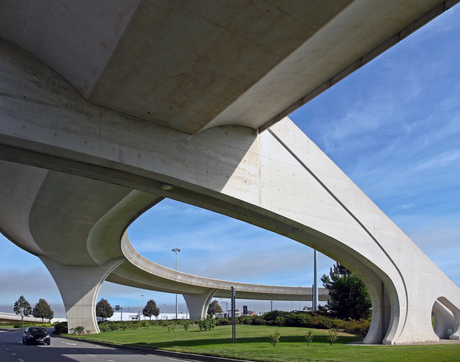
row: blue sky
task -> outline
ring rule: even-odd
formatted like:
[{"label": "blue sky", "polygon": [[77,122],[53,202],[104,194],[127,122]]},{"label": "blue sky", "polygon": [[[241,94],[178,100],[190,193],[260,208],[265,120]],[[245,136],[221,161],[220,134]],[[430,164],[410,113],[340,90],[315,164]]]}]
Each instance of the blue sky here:
[{"label": "blue sky", "polygon": [[[289,116],[454,282],[460,287],[460,99],[460,9],[458,5]],[[189,273],[235,281],[298,286],[310,286],[313,282],[313,251],[309,248],[272,233],[224,216],[173,201],[166,200],[140,217],[129,229],[130,239],[136,249],[148,259],[174,269],[174,254],[171,249],[177,247],[181,249],[178,258],[179,270]],[[50,302],[58,315],[63,315],[62,301],[52,278],[37,258],[23,251],[4,238],[0,236],[0,311],[12,311],[13,302],[22,294],[33,304],[43,297]],[[104,282],[98,299],[105,297],[112,305],[119,304],[126,308],[139,309],[142,300],[153,299],[173,311],[174,295],[130,288]],[[327,273],[333,261],[319,254],[319,275]],[[270,302],[247,301],[248,308],[260,311],[269,310]],[[296,302],[275,302],[274,308],[287,310],[299,307]]]}]

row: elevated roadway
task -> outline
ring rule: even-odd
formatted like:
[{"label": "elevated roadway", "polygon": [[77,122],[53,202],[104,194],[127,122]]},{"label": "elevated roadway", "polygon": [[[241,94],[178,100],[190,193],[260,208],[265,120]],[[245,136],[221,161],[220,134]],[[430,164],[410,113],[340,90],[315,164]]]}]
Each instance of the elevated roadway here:
[{"label": "elevated roadway", "polygon": [[[460,338],[460,290],[348,178],[285,116],[454,5],[456,1],[423,0],[355,1],[171,1],[160,1],[20,2],[7,0],[0,3],[0,175],[0,229],[11,241],[41,259],[53,275],[63,298],[70,326],[80,325],[97,333],[94,310],[98,290],[104,280],[156,290],[183,293],[191,312],[201,315],[209,298],[224,295],[229,283],[174,272],[148,262],[131,248],[125,229],[138,215],[167,197],[225,214],[267,229],[314,248],[340,262],[361,277],[370,291],[373,307],[372,325],[364,342],[393,344],[437,340],[451,328],[450,338]],[[242,297],[309,299],[310,289],[239,284]],[[430,322],[432,311],[439,322],[435,333]]]}]

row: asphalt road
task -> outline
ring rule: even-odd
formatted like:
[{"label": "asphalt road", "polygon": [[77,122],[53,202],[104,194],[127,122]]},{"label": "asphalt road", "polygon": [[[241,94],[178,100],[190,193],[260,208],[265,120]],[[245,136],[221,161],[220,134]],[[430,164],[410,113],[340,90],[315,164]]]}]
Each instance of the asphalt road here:
[{"label": "asphalt road", "polygon": [[22,344],[22,331],[4,331],[0,330],[0,362],[52,362],[56,361],[71,362],[162,362],[184,361],[167,357],[148,355],[122,349],[100,346],[89,343],[65,339],[51,335],[51,345],[26,345]]}]

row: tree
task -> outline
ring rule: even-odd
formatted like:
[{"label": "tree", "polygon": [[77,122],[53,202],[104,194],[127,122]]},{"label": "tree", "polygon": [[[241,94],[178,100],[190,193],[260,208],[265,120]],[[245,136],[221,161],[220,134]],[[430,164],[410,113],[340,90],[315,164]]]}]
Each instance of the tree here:
[{"label": "tree", "polygon": [[213,300],[209,305],[207,313],[209,315],[214,315],[218,313],[222,313],[222,309],[217,300]]},{"label": "tree", "polygon": [[160,311],[158,307],[157,306],[155,301],[151,299],[151,300],[148,301],[145,307],[142,312],[143,316],[150,317],[151,320],[152,315],[156,317],[160,314]]},{"label": "tree", "polygon": [[331,314],[342,319],[353,319],[358,320],[362,318],[366,319],[370,317],[371,313],[371,302],[369,293],[362,280],[355,275],[345,267],[338,263],[330,269],[329,276],[325,274],[321,277],[324,287],[328,289],[330,298],[326,306],[330,309]]},{"label": "tree", "polygon": [[107,319],[105,318],[110,318],[114,313],[113,309],[106,299],[101,298],[101,300],[97,303],[96,308],[96,316],[102,318]]},{"label": "tree", "polygon": [[34,317],[42,319],[42,323],[45,318],[49,320],[50,322],[53,317],[54,317],[54,313],[51,309],[50,305],[47,303],[45,299],[40,298],[38,303],[37,303],[33,309],[32,313]]},{"label": "tree", "polygon": [[21,328],[23,328],[23,318],[24,316],[28,316],[32,314],[32,309],[28,301],[21,295],[19,299],[14,304],[14,311],[16,315],[20,314],[21,316]]},{"label": "tree", "polygon": [[275,330],[274,334],[269,336],[268,340],[270,344],[272,344],[273,347],[277,346],[276,345],[279,341],[281,336],[281,332],[279,330]]}]

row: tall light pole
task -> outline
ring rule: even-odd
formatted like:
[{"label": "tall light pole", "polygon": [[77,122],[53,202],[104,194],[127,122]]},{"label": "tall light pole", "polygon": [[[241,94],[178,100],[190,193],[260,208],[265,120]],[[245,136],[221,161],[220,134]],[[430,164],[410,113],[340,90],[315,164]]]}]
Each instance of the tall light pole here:
[{"label": "tall light pole", "polygon": [[222,304],[226,304],[226,308],[225,313],[226,315],[228,311],[228,302],[223,302],[221,301]]},{"label": "tall light pole", "polygon": [[[171,250],[174,252],[175,252],[175,266],[176,272],[178,268],[177,265],[177,253],[181,251],[179,248],[175,248]],[[176,320],[178,320],[178,304],[177,293],[176,296]]]},{"label": "tall light pole", "polygon": [[143,299],[144,295],[142,293],[141,298],[142,298],[141,311],[139,318],[140,321],[142,318],[144,305],[143,304]]},{"label": "tall light pole", "polygon": [[318,282],[317,278],[318,264],[317,266],[318,261],[317,252],[315,248],[314,251],[314,275],[313,294],[313,299],[312,308],[313,312],[316,312],[318,308]]}]

